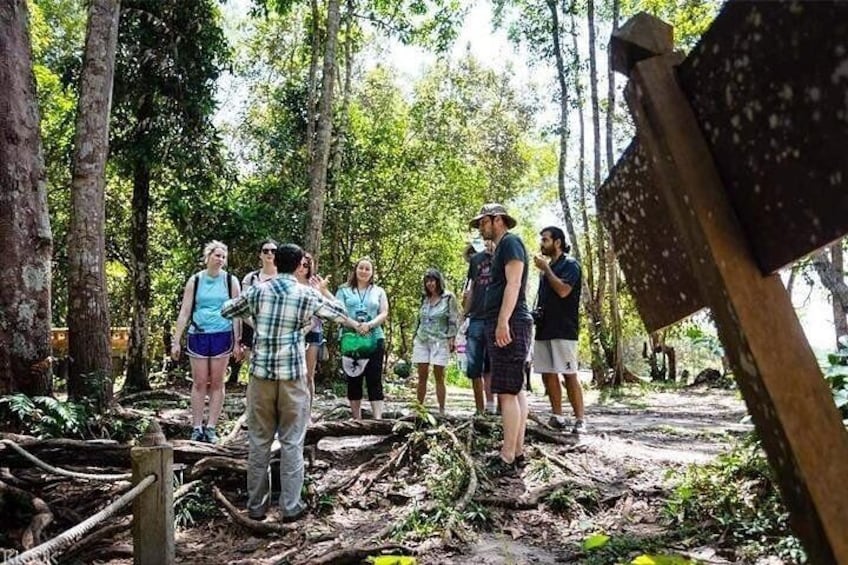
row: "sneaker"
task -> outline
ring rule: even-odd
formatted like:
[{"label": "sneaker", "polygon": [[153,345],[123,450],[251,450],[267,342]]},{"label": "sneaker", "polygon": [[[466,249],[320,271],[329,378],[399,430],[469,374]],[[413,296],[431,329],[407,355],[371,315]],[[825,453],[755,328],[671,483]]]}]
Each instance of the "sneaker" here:
[{"label": "sneaker", "polygon": [[301,502],[302,507],[298,511],[291,515],[285,515],[281,514],[281,523],[291,523],[296,521],[303,517],[308,511],[308,507],[305,503]]},{"label": "sneaker", "polygon": [[266,516],[266,512],[263,510],[249,510],[248,515],[249,519],[256,521],[263,521]]},{"label": "sneaker", "polygon": [[514,475],[518,472],[518,467],[515,461],[508,463],[501,458],[499,454],[495,454],[486,464],[486,473],[491,477],[497,477]]},{"label": "sneaker", "polygon": [[572,434],[580,434],[586,432],[586,427],[585,422],[581,419],[576,420],[572,429]]},{"label": "sneaker", "polygon": [[215,427],[209,426],[204,429],[204,439],[207,443],[214,444],[218,443],[218,436],[216,432]]},{"label": "sneaker", "polygon": [[514,461],[514,465],[519,468],[521,468],[525,467],[527,463],[527,459],[525,455],[523,454],[518,454],[517,456],[516,454]]},{"label": "sneaker", "polygon": [[552,414],[547,422],[549,426],[555,429],[562,430],[568,428],[568,420],[564,416],[560,415]]},{"label": "sneaker", "polygon": [[197,441],[201,442],[205,441],[205,436],[204,432],[203,427],[194,427],[191,434],[190,439],[192,441]]}]

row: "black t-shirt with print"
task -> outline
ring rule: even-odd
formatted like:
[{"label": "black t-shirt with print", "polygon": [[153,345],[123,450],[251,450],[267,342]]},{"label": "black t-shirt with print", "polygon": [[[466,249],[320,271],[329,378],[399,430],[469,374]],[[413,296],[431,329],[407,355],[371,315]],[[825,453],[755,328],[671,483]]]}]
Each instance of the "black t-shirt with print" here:
[{"label": "black t-shirt with print", "polygon": [[535,340],[541,340],[560,339],[577,340],[579,329],[579,306],[581,290],[581,266],[575,259],[563,255],[550,265],[553,272],[562,282],[571,286],[572,290],[566,297],[562,298],[558,296],[550,285],[546,276],[541,274],[538,297],[538,305],[542,311],[542,318],[536,327]]},{"label": "black t-shirt with print", "polygon": [[491,277],[492,254],[485,251],[481,251],[470,257],[467,279],[473,283],[472,292],[472,299],[465,314],[471,318],[477,319],[484,318],[486,289],[490,283]]},{"label": "black t-shirt with print", "polygon": [[526,301],[526,285],[528,273],[528,255],[521,239],[512,233],[507,232],[498,243],[492,258],[491,279],[486,291],[485,307],[483,317],[488,320],[497,320],[504,295],[506,284],[505,266],[510,262],[517,259],[523,263],[521,282],[518,298],[511,319],[523,319],[528,320],[532,319]]}]

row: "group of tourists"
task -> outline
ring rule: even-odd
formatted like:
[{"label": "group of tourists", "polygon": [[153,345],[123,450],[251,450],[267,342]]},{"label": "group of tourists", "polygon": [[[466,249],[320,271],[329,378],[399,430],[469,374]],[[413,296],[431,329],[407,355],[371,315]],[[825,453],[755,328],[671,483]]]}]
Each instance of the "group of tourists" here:
[{"label": "group of tourists", "polygon": [[[382,379],[385,344],[383,326],[389,314],[386,292],[375,283],[375,265],[368,257],[357,261],[347,281],[332,295],[325,279],[316,273],[314,259],[296,245],[264,240],[258,248],[261,267],[239,280],[225,270],[228,248],[221,241],[207,243],[203,255],[206,268],[187,280],[172,342],[171,356],[178,359],[184,332],[193,380],[191,397],[192,441],[218,442],[216,426],[223,406],[225,374],[230,357],[250,363],[247,394],[248,460],[248,516],[262,520],[268,508],[269,486],[268,470],[273,439],[280,441],[281,519],[296,519],[307,509],[300,496],[304,476],[303,447],[314,394],[314,375],[322,336],[322,321],[340,324],[340,350],[352,417],[361,420],[363,389],[367,389],[373,419],[382,418],[384,397]],[[446,400],[445,372],[459,336],[464,339],[467,377],[471,378],[477,411],[502,414],[504,434],[502,449],[491,463],[497,472],[515,469],[524,460],[524,435],[528,413],[525,391],[525,365],[530,353],[534,318],[537,332],[532,358],[541,374],[552,406],[551,426],[566,427],[561,404],[561,373],[576,417],[572,432],[584,431],[582,399],[577,373],[577,311],[580,293],[580,266],[572,259],[562,230],[552,227],[541,230],[541,255],[531,258],[541,273],[537,305],[531,313],[525,296],[530,259],[520,238],[509,231],[517,222],[500,204],[486,204],[469,224],[480,231],[483,243],[469,258],[468,275],[460,306],[437,269],[423,273],[420,309],[413,344],[412,362],[417,365],[417,400],[424,404],[432,365],[439,413],[444,413]],[[204,423],[204,403],[209,396],[208,417]]]}]

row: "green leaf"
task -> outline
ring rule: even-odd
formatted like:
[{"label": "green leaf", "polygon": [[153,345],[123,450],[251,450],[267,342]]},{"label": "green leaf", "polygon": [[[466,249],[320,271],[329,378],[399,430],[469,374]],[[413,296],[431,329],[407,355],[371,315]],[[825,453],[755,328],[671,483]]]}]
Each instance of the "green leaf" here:
[{"label": "green leaf", "polygon": [[390,555],[384,555],[382,556],[372,556],[367,558],[367,562],[376,565],[416,565],[417,561],[414,557]]},{"label": "green leaf", "polygon": [[631,565],[691,565],[691,561],[678,556],[656,555],[650,555],[644,554],[635,558],[631,563]]},{"label": "green leaf", "polygon": [[603,534],[594,534],[584,540],[582,548],[586,551],[597,549],[603,547],[610,540],[610,536]]}]

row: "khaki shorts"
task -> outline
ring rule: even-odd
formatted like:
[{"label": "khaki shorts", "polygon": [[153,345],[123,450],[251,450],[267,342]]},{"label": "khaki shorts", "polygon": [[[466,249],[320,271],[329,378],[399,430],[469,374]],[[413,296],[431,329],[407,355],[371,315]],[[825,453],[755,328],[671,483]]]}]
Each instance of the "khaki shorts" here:
[{"label": "khaki shorts", "polygon": [[577,358],[577,346],[578,342],[575,340],[557,339],[551,340],[538,340],[534,342],[533,359],[533,369],[535,373],[576,374],[578,369]]},{"label": "khaki shorts", "polygon": [[417,364],[429,364],[443,367],[448,365],[450,354],[448,344],[448,340],[426,341],[415,339],[413,346],[412,363]]}]

